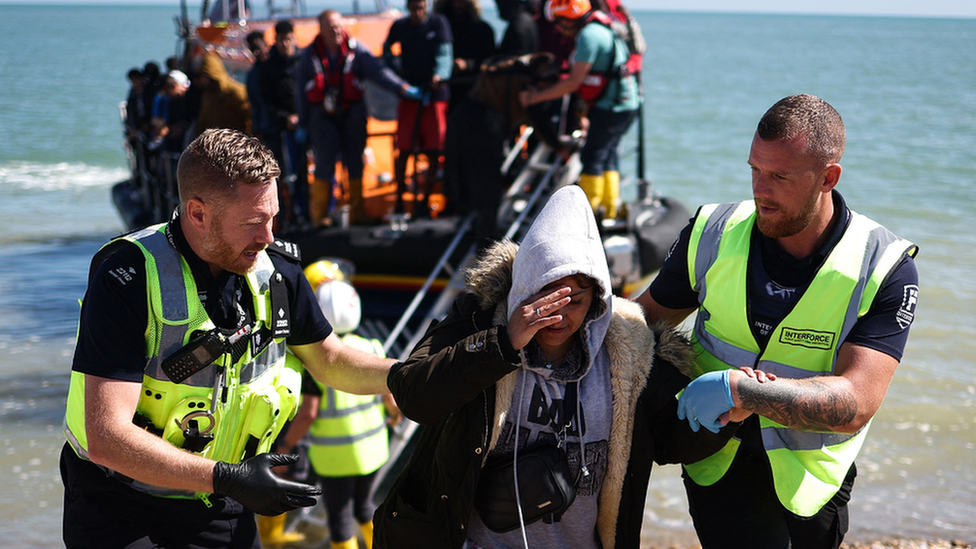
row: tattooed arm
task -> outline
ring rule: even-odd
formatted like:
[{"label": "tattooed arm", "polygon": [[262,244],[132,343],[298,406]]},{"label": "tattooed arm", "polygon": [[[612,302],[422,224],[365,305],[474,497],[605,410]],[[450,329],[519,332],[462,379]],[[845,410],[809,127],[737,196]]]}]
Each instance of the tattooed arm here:
[{"label": "tattooed arm", "polygon": [[804,430],[855,433],[868,422],[880,406],[898,364],[898,360],[882,352],[845,342],[841,347],[835,374],[799,380],[780,377],[774,382],[761,384],[738,370],[733,370],[730,379],[731,393],[736,406],[790,427]]}]

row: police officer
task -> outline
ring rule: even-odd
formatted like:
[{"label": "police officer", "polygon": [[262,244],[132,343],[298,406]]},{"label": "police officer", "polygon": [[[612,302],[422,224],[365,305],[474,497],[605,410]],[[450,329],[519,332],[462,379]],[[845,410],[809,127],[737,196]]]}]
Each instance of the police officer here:
[{"label": "police officer", "polygon": [[66,412],[66,444],[60,460],[65,491],[63,535],[66,547],[257,547],[258,541],[253,512],[271,516],[315,503],[316,488],[275,477],[270,468],[295,462],[297,456],[267,453],[275,437],[298,407],[301,374],[297,362],[286,360],[286,347],[320,380],[347,391],[366,394],[387,392],[385,378],[392,361],[344,346],[323,316],[301,269],[295,247],[274,240],[270,227],[278,209],[276,178],[281,174],[271,152],[255,138],[233,130],[205,130],[182,154],[178,170],[180,205],[170,222],[124,235],[107,244],[94,258],[81,315]]}]

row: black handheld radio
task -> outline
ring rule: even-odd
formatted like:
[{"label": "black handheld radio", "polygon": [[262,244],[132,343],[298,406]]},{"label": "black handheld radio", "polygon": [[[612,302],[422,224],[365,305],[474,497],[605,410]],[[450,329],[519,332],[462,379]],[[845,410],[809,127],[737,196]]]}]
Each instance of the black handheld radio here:
[{"label": "black handheld radio", "polygon": [[207,367],[228,350],[231,345],[250,332],[250,326],[246,326],[229,337],[225,337],[215,328],[193,339],[177,352],[163,360],[161,367],[165,374],[175,383],[180,383],[189,377]]}]

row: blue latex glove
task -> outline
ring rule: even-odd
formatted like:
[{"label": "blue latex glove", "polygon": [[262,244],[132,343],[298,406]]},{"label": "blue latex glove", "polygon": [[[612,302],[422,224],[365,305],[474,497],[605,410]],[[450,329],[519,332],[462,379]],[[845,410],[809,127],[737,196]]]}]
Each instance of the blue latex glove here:
[{"label": "blue latex glove", "polygon": [[419,101],[423,99],[423,94],[419,87],[413,86],[408,86],[403,92],[403,98]]},{"label": "blue latex glove", "polygon": [[692,430],[698,432],[700,425],[714,433],[718,433],[722,425],[719,420],[720,416],[734,407],[729,380],[731,370],[723,370],[704,374],[693,381],[686,388],[679,399],[677,412],[679,420],[687,419]]}]

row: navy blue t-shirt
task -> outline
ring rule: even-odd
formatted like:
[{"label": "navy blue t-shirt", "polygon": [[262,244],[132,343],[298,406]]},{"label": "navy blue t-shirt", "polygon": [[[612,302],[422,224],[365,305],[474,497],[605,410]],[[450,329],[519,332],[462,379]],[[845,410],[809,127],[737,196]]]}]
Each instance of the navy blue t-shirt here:
[{"label": "navy blue t-shirt", "polygon": [[[72,369],[82,373],[118,380],[141,382],[146,361],[145,340],[148,318],[145,265],[144,253],[135,245],[125,241],[114,244],[114,251],[99,265],[93,265],[94,273],[90,274],[88,289],[83,303]],[[214,278],[209,267],[188,245],[180,229],[177,216],[169,226],[170,239],[190,265],[198,288],[199,296],[211,318],[218,328],[233,330],[243,327],[253,316],[253,302],[250,290],[243,276],[225,271]],[[272,245],[268,252],[276,269],[283,277],[287,290],[291,320],[291,335],[286,339],[288,345],[302,345],[324,340],[333,330],[322,312],[297,260],[277,252]]]},{"label": "navy blue t-shirt", "polygon": [[[388,36],[384,44],[385,54],[395,42],[401,44],[400,66],[398,75],[411,85],[428,90],[435,72],[436,59],[442,44],[454,42],[448,21],[443,15],[431,13],[422,25],[415,26],[410,23],[409,17],[397,20],[391,25]],[[432,91],[431,100],[440,101],[450,99],[447,86]]]},{"label": "navy blue t-shirt", "polygon": [[[843,213],[823,245],[807,258],[797,259],[782,250],[775,242],[754,228],[749,263],[750,286],[748,290],[751,328],[757,341],[764,346],[772,329],[783,319],[812,280],[823,261],[843,235],[850,218],[850,211],[839,192],[833,192],[834,208]],[[883,282],[868,312],[857,321],[845,341],[879,351],[901,360],[913,318],[918,295],[918,273],[913,259],[907,254]],[[649,288],[650,295],[661,306],[673,309],[698,308],[698,293],[690,287],[687,257],[691,231],[696,218],[692,218],[689,224],[681,232],[669,253],[661,270]]]}]

